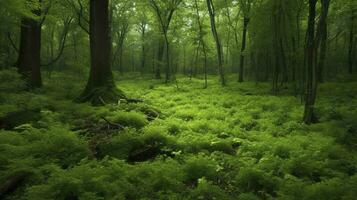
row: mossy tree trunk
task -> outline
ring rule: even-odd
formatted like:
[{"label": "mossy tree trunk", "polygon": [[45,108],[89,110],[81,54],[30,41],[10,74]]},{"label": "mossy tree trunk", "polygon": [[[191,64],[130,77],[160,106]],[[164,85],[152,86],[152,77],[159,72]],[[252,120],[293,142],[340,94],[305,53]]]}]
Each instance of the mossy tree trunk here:
[{"label": "mossy tree trunk", "polygon": [[99,105],[109,103],[114,103],[121,99],[125,99],[125,97],[121,91],[117,89],[114,80],[110,62],[110,48],[109,21],[109,15],[108,11],[109,5],[108,6],[109,0],[90,0],[90,44],[91,62],[90,75],[85,89],[79,99],[80,102],[90,102],[94,105]]}]

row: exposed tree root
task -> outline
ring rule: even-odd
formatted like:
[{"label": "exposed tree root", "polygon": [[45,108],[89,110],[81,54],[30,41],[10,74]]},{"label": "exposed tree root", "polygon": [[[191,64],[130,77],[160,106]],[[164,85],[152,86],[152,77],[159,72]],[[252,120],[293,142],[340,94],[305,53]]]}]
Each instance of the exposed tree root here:
[{"label": "exposed tree root", "polygon": [[92,105],[96,106],[100,106],[108,104],[116,104],[121,101],[126,101],[128,100],[124,93],[120,90],[113,86],[109,86],[107,87],[97,87],[90,89],[86,89],[82,94],[77,100],[77,101],[82,103],[86,102],[90,102]]}]

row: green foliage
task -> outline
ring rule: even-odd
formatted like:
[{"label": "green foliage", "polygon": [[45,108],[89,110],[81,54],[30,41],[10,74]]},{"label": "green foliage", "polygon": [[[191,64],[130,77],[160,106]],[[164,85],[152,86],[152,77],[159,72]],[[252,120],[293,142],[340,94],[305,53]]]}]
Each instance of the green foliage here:
[{"label": "green foliage", "polygon": [[276,178],[269,176],[269,174],[265,173],[262,171],[254,169],[244,168],[239,171],[239,173],[235,179],[238,186],[243,192],[252,192],[258,195],[273,194],[277,187],[277,182]]},{"label": "green foliage", "polygon": [[[322,123],[309,126],[302,124],[301,117],[303,108],[298,99],[289,96],[275,97],[268,95],[269,84],[256,85],[249,83],[238,85],[230,85],[223,89],[217,86],[202,90],[200,81],[195,79],[191,82],[178,78],[182,90],[178,90],[171,85],[156,85],[153,90],[146,86],[153,82],[145,79],[137,81],[130,78],[120,81],[120,85],[126,88],[128,95],[144,98],[144,103],[132,104],[122,103],[100,107],[93,107],[88,104],[77,104],[72,101],[81,87],[80,81],[70,91],[62,88],[70,88],[66,83],[50,82],[43,90],[31,91],[15,90],[21,82],[15,72],[5,71],[0,76],[5,80],[6,76],[14,78],[14,85],[0,84],[5,93],[1,93],[1,123],[17,121],[16,126],[0,131],[0,188],[5,183],[21,176],[24,182],[15,186],[15,190],[7,195],[6,199],[151,199],[241,199],[245,200],[268,199],[291,200],[306,199],[339,199],[352,200],[356,195],[357,180],[356,176],[357,168],[355,141],[356,119],[355,100],[347,95],[351,90],[337,91],[340,84],[330,83],[321,86],[321,99],[318,105],[318,113]],[[59,73],[54,73],[55,80],[79,80]],[[330,97],[330,93],[336,94],[338,101]],[[28,113],[22,117],[15,115],[23,112]],[[247,91],[254,91],[253,95],[246,95]],[[331,114],[331,107],[338,114]]]},{"label": "green foliage", "polygon": [[133,112],[126,112],[118,111],[114,113],[110,113],[114,116],[110,116],[110,118],[109,118],[111,121],[126,127],[131,127],[139,129],[144,127],[148,122],[146,118],[146,116],[141,113]]}]

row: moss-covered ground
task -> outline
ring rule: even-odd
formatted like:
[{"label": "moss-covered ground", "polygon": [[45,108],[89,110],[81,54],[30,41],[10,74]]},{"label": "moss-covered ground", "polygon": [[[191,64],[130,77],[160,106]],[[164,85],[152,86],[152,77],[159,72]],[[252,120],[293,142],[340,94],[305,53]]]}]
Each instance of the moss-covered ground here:
[{"label": "moss-covered ground", "polygon": [[15,72],[3,71],[0,76],[0,199],[28,199],[32,200],[51,199],[79,199],[83,200],[106,199],[151,199],[174,200],[188,199],[217,200],[234,199],[251,200],[256,199],[337,200],[341,199],[350,200],[357,199],[357,82],[348,77],[322,84],[319,89],[317,108],[319,123],[309,126],[302,124],[303,105],[300,98],[294,96],[291,88],[284,89],[279,96],[270,95],[270,83],[257,83],[251,82],[239,84],[232,80],[227,87],[222,88],[215,77],[209,79],[209,88],[203,89],[203,80],[178,77],[177,82],[167,85],[159,81],[133,74],[117,80],[118,87],[131,97],[144,100],[141,104],[121,101],[114,105],[99,107],[74,103],[85,83],[85,78],[69,77],[62,74],[53,74],[51,79],[46,79],[44,89],[28,92]]}]

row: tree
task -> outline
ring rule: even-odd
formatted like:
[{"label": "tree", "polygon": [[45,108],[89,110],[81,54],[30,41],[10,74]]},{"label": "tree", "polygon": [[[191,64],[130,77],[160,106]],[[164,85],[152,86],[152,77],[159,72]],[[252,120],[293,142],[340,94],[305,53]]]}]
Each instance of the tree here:
[{"label": "tree", "polygon": [[330,3],[330,0],[321,0],[321,14],[318,25],[318,30],[317,34],[318,42],[320,46],[320,53],[317,68],[317,78],[319,82],[323,82],[323,71],[325,63],[327,47],[327,20]]},{"label": "tree", "polygon": [[210,18],[211,26],[212,33],[216,44],[217,55],[218,59],[218,67],[220,78],[221,85],[224,86],[226,85],[225,77],[224,73],[223,60],[223,52],[221,43],[217,30],[216,25],[215,14],[216,16],[216,11],[213,3],[212,0],[206,0]]},{"label": "tree", "polygon": [[39,4],[34,6],[30,8],[35,17],[22,16],[21,25],[20,44],[17,64],[18,66],[18,71],[24,76],[27,82],[29,87],[42,87],[41,68],[41,26],[43,22],[40,18],[42,12],[40,5],[42,0],[39,0]]},{"label": "tree", "polygon": [[244,67],[245,55],[247,37],[248,27],[250,19],[251,1],[253,0],[239,0],[239,3],[241,8],[243,12],[243,26],[242,41],[240,57],[239,77],[239,82],[243,82],[244,80]]},{"label": "tree", "polygon": [[204,72],[204,77],[205,81],[204,88],[206,88],[208,87],[207,74],[207,46],[205,40],[204,42],[204,38],[205,32],[204,34],[203,26],[200,15],[199,10],[198,0],[195,0],[194,2],[194,6],[196,10],[196,18],[198,26],[199,32],[199,40],[201,45],[202,43],[202,49],[204,57],[204,66],[203,64]]},{"label": "tree", "polygon": [[89,22],[90,44],[90,53],[91,63],[89,79],[85,88],[79,99],[80,102],[90,102],[94,105],[99,105],[109,103],[115,103],[121,99],[126,99],[124,95],[121,91],[117,89],[114,80],[110,62],[110,51],[111,47],[109,34],[109,0],[90,0],[90,18]]},{"label": "tree", "polygon": [[[123,73],[124,69],[123,63],[123,59],[124,47],[125,41],[130,30],[131,23],[130,19],[132,14],[132,8],[133,4],[131,1],[125,0],[127,1],[112,1],[111,12],[111,26],[112,24],[111,32],[113,36],[112,39],[113,43],[115,46],[114,54],[112,58],[112,64],[118,64],[117,70],[118,69],[120,73]],[[119,59],[119,62],[117,63],[117,59]]]},{"label": "tree", "polygon": [[316,71],[317,69],[315,61],[317,57],[316,47],[315,28],[316,8],[317,0],[309,0],[309,14],[308,21],[306,45],[307,49],[306,48],[307,64],[307,78],[305,96],[305,108],[304,115],[303,119],[306,124],[310,124],[317,121],[314,111],[314,108],[316,99],[317,87],[317,80]]},{"label": "tree", "polygon": [[141,65],[140,70],[142,74],[145,70],[145,66],[147,62],[146,63],[147,51],[146,53],[147,48],[146,44],[149,21],[149,16],[146,9],[146,5],[147,4],[138,2],[138,9],[140,9],[140,11],[137,16],[136,23],[136,29],[139,34],[140,34],[141,52]]},{"label": "tree", "polygon": [[[150,4],[155,12],[160,26],[160,30],[164,38],[165,45],[166,49],[166,55],[165,82],[167,83],[170,79],[171,72],[170,65],[170,54],[168,34],[169,27],[174,13],[178,8],[179,5],[181,4],[182,0],[150,0]],[[159,44],[159,62],[162,62],[162,55],[163,49],[162,44]],[[156,78],[160,78],[160,63],[157,70],[156,77]]]},{"label": "tree", "polygon": [[355,42],[355,24],[355,16],[357,8],[353,7],[356,5],[352,4],[350,6],[350,18],[349,35],[349,39],[348,56],[348,70],[349,74],[352,74],[353,72],[354,60]]}]

